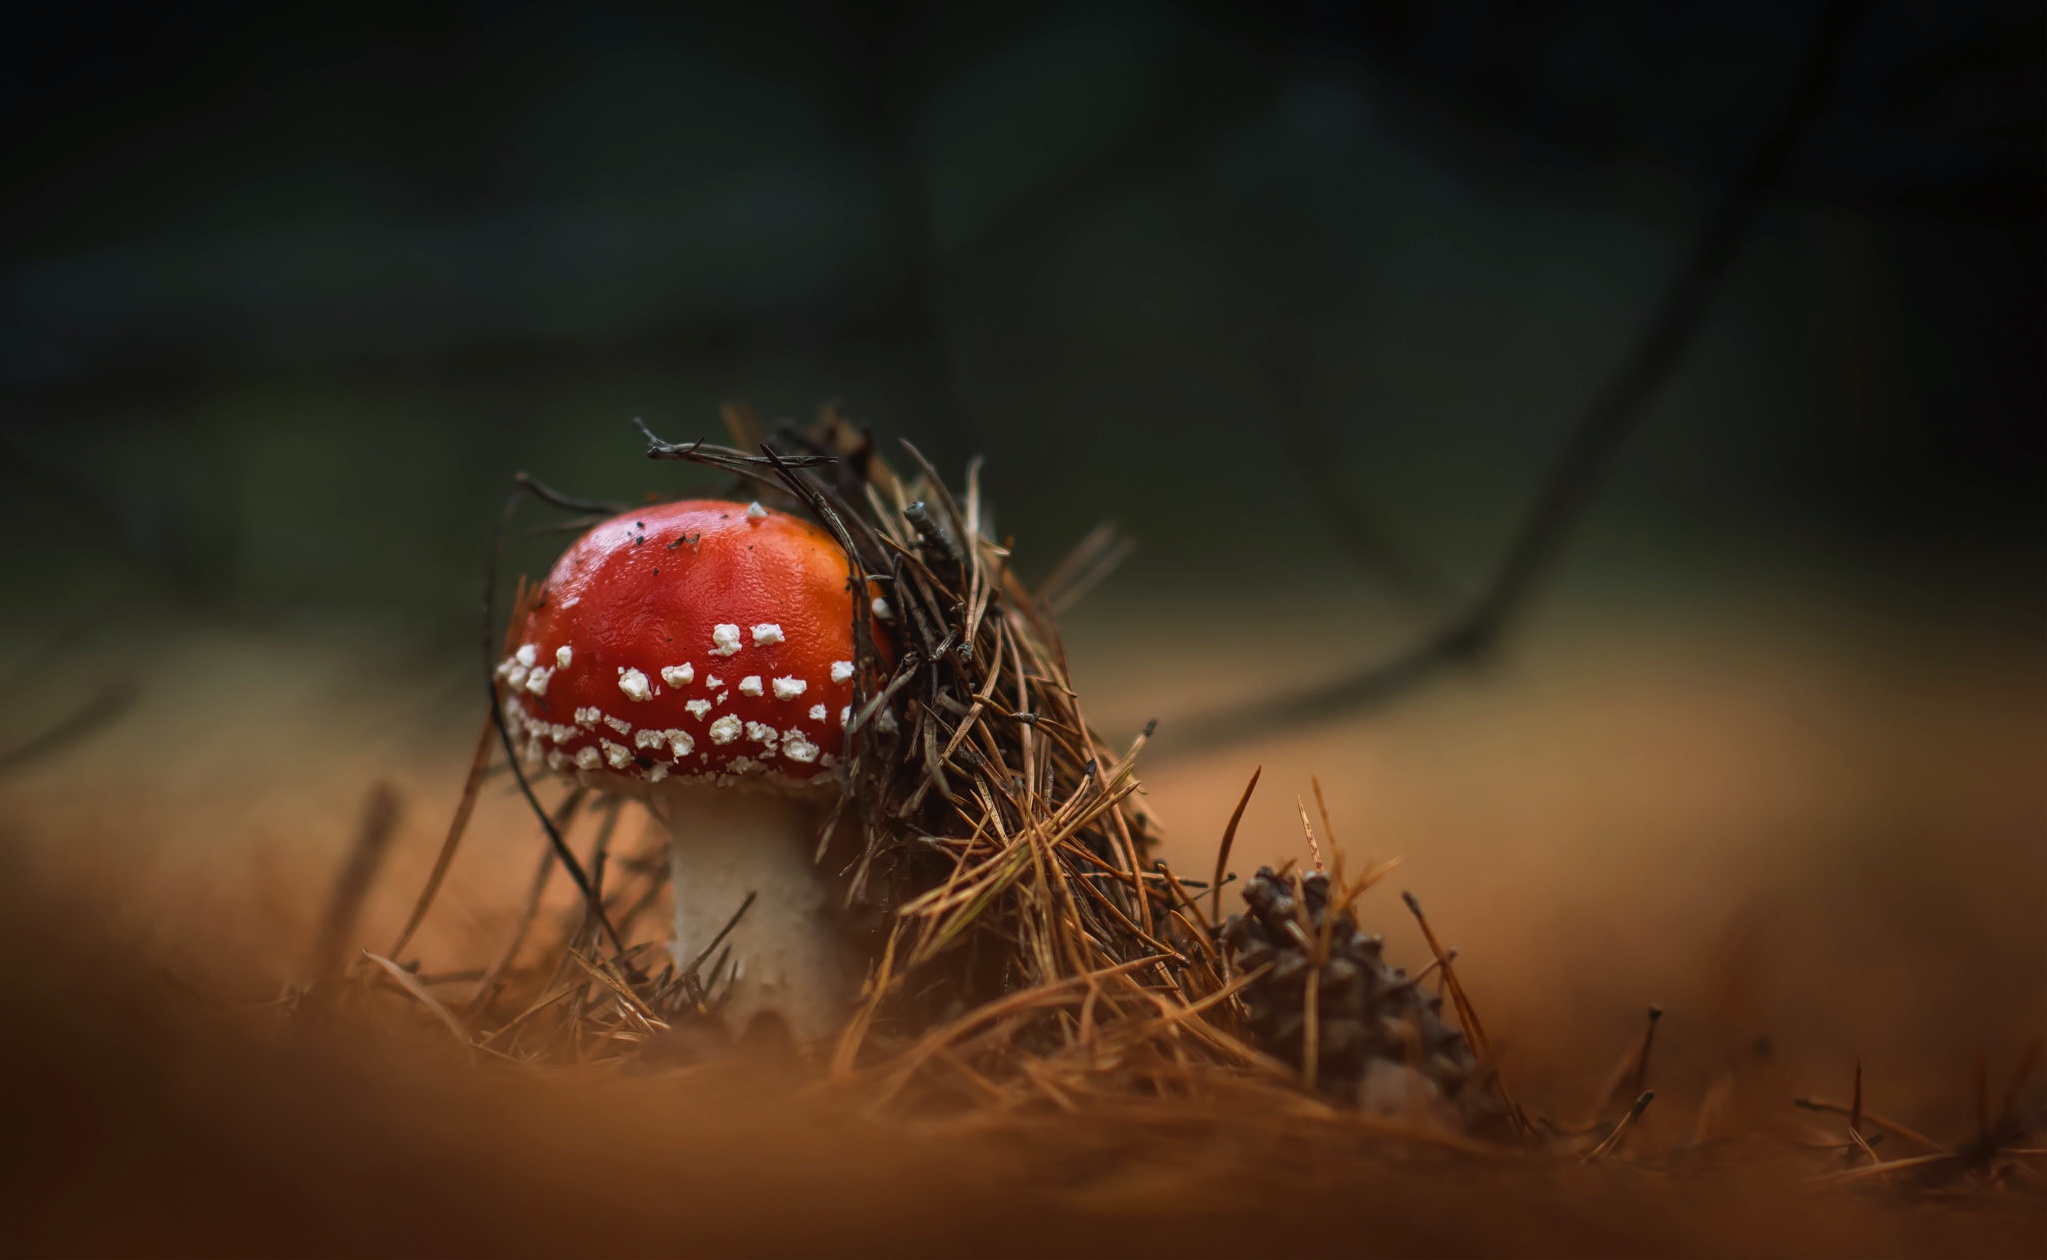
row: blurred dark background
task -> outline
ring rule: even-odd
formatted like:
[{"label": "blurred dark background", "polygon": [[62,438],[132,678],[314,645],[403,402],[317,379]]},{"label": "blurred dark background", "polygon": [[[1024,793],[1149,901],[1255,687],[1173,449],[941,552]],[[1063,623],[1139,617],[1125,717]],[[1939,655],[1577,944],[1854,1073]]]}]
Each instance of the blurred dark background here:
[{"label": "blurred dark background", "polygon": [[[626,500],[711,486],[688,469],[645,461],[633,417],[671,438],[719,437],[721,402],[801,419],[829,400],[957,476],[975,453],[1023,572],[1038,575],[1105,516],[1139,538],[1137,557],[1063,623],[1077,689],[1114,748],[1159,717],[1142,769],[1177,869],[1202,876],[1256,766],[1233,869],[1298,860],[1311,807],[1325,840],[1405,863],[1363,911],[1406,966],[1428,955],[1393,892],[1422,896],[1533,1107],[1575,1116],[1653,1002],[1667,1006],[1647,1135],[1690,1133],[1712,1082],[1768,1035],[1784,1088],[1844,1099],[1867,1063],[1870,1106],[1941,1135],[1968,1133],[1969,1063],[1988,1048],[1994,1089],[2036,1035],[2047,978],[2047,652],[2047,7],[1867,0],[1828,93],[1669,377],[1654,394],[1498,668],[1362,721],[1237,728],[1238,742],[1193,749],[1188,720],[1342,675],[1409,637],[1437,608],[1406,605],[1327,528],[1322,486],[1442,587],[1476,590],[1781,109],[1831,0],[1419,0],[881,5],[92,4],[17,12],[0,41],[7,151],[0,215],[0,888],[25,903],[0,929],[35,944],[0,979],[23,995],[0,1068],[26,1081],[31,1219],[148,1232],[160,1213],[236,1204],[190,1251],[278,1253],[281,1211],[347,1253],[384,1246],[422,1194],[448,1213],[520,1204],[490,1232],[409,1236],[533,1247],[533,1204],[644,1231],[625,1250],[700,1224],[675,1185],[730,1211],[730,1169],[776,1169],[765,1224],[874,1219],[891,1243],[1023,1192],[1010,1164],[947,1145],[913,1167],[848,1146],[805,1175],[773,1124],[706,1144],[684,1091],[607,1092],[599,1104],[462,1074],[429,1091],[167,1044],[152,1012],[99,980],[208,974],[267,999],[301,970],[372,783],[407,801],[362,943],[395,935],[442,844],[482,722],[475,608],[493,525],[515,469],[573,493]],[[1516,1229],[1513,1202],[1585,1245],[1434,1241],[1461,1252],[1795,1252],[1794,1237],[1863,1238],[1801,1198],[1796,1225],[1714,1246],[1744,1218],[1694,1180],[1641,1208],[1638,1177],[1578,1194],[1544,1178],[1445,1200],[1400,1183],[1375,1195],[1432,1241]],[[418,948],[433,972],[494,957],[546,841],[503,781],[489,791]],[[1227,1159],[1170,1208],[1168,1240],[1252,1190],[1239,1222],[1275,1218]],[[1634,1242],[1613,1223],[1669,1209],[1675,1243]],[[1358,1237],[1389,1252],[1429,1249],[1375,1218]],[[64,930],[94,939],[90,979],[70,979]],[[935,1199],[924,1164],[995,1190]],[[1059,1185],[1102,1165],[1044,1146]],[[1916,1205],[1879,1250],[1944,1220]],[[545,567],[560,535],[523,541],[518,567]],[[845,1211],[788,1212],[815,1191]]]},{"label": "blurred dark background", "polygon": [[[885,435],[910,436],[953,475],[977,452],[1026,570],[1040,571],[1099,517],[1119,517],[1145,544],[1127,582],[1187,583],[1234,571],[1357,585],[1294,484],[1303,461],[1328,469],[1420,564],[1470,585],[1490,562],[1600,380],[1620,360],[1714,202],[1774,120],[1820,7],[1753,0],[1682,6],[1579,0],[1257,4],[536,6],[422,2],[391,5],[42,5],[11,18],[1,74],[10,141],[0,265],[0,485],[13,607],[117,610],[140,598],[255,618],[344,607],[436,635],[466,631],[491,518],[515,468],[574,492],[629,497],[691,485],[675,467],[642,462],[632,416],[671,438],[718,435],[717,404],[746,398],[768,416],[805,416],[834,398]],[[1839,80],[1685,358],[1603,489],[1571,564],[1622,581],[1771,569],[1900,592],[1963,591],[2036,612],[2043,562],[2043,8],[2034,2],[1933,5],[1877,0],[1859,24]]]}]

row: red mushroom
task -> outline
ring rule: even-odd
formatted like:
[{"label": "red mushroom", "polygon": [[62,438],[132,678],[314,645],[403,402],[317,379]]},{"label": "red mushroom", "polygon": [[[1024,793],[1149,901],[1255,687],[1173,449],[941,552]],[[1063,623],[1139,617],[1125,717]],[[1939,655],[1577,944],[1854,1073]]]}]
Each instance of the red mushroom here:
[{"label": "red mushroom", "polygon": [[506,721],[525,758],[606,789],[638,796],[669,830],[675,906],[674,957],[689,965],[730,921],[750,892],[759,895],[730,937],[736,972],[728,1013],[737,1027],[758,1011],[776,1009],[799,1037],[829,1033],[850,991],[845,965],[823,916],[829,888],[813,862],[824,808],[839,777],[853,687],[853,609],[847,557],[835,540],[807,521],[754,504],[701,500],[647,507],[604,522],[580,538],[557,562],[509,657],[497,668]]}]

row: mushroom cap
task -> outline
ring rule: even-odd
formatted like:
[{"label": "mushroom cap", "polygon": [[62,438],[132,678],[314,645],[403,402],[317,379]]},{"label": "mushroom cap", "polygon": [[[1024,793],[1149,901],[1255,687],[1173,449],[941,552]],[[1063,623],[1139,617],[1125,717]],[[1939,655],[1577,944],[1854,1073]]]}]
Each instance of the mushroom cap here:
[{"label": "mushroom cap", "polygon": [[560,770],[656,783],[669,777],[723,781],[735,776],[796,785],[832,771],[838,764],[853,695],[853,610],[847,557],[835,539],[808,521],[754,504],[692,499],[642,508],[603,522],[578,539],[557,561],[515,642],[520,646],[496,668],[508,726],[525,756]]}]

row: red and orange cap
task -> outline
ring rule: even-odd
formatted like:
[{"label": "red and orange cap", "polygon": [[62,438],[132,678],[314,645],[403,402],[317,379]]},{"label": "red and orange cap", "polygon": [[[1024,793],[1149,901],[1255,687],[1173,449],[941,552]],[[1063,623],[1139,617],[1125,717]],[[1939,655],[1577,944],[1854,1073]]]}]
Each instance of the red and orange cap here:
[{"label": "red and orange cap", "polygon": [[516,651],[496,668],[508,723],[526,755],[562,771],[584,770],[651,782],[673,777],[758,776],[805,781],[833,768],[842,754],[854,678],[852,595],[846,554],[828,534],[805,520],[753,504],[695,499],[639,509],[597,525],[558,560],[520,634]]}]

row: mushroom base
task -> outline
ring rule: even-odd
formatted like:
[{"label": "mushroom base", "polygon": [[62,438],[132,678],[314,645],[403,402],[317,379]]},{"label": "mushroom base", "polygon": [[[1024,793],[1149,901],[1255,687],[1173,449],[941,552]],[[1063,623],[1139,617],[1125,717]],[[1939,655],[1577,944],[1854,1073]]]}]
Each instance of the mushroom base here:
[{"label": "mushroom base", "polygon": [[851,985],[831,921],[829,881],[812,860],[829,795],[816,792],[797,797],[771,790],[671,783],[650,794],[649,805],[669,831],[675,931],[671,949],[679,968],[695,963],[738,912],[750,892],[758,895],[732,931],[703,964],[706,973],[728,943],[733,954],[731,996],[723,1011],[733,1031],[743,1030],[754,1015],[771,1009],[781,1015],[799,1041],[834,1033],[848,1009]]}]

